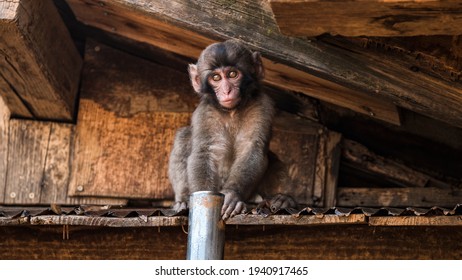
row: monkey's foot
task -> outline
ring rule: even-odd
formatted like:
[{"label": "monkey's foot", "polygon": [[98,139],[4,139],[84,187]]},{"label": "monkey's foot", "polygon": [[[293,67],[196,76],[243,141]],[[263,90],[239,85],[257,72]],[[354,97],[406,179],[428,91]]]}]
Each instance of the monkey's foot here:
[{"label": "monkey's foot", "polygon": [[225,194],[224,202],[221,213],[223,221],[229,218],[239,214],[243,214],[247,212],[247,208],[246,204],[242,201],[240,197],[236,192],[232,191],[226,191],[222,192]]},{"label": "monkey's foot", "polygon": [[187,210],[188,208],[187,202],[183,201],[176,201],[172,208],[176,213],[180,212],[184,210]]},{"label": "monkey's foot", "polygon": [[290,208],[297,208],[297,204],[294,199],[290,196],[282,194],[276,194],[269,202],[270,211],[274,213],[281,209]]}]

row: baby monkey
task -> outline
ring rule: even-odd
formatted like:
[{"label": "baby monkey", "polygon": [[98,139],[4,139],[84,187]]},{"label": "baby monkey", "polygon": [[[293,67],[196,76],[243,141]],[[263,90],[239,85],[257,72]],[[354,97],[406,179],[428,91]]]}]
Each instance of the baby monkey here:
[{"label": "baby monkey", "polygon": [[191,193],[206,190],[221,192],[225,195],[221,218],[225,219],[247,211],[246,202],[258,193],[267,200],[272,212],[282,208],[296,207],[296,203],[290,196],[271,193],[274,184],[286,184],[287,189],[292,186],[284,165],[269,150],[272,122],[275,111],[273,102],[267,95],[260,91],[260,83],[265,76],[260,53],[251,51],[235,39],[223,42],[212,44],[202,51],[196,64],[189,64],[189,74],[193,88],[200,97],[200,102],[193,114],[190,126],[181,128],[177,131],[169,162],[169,176],[175,195],[174,210],[179,211],[187,208],[187,202]]}]

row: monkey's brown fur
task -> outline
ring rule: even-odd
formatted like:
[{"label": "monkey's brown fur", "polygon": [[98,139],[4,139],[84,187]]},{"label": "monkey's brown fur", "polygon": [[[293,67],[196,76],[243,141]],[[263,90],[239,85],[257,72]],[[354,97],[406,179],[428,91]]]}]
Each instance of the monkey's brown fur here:
[{"label": "monkey's brown fur", "polygon": [[[258,192],[269,200],[273,211],[283,207],[296,207],[294,200],[288,196],[271,194],[271,184],[290,184],[285,167],[273,156],[268,160],[268,149],[272,122],[275,111],[273,101],[265,94],[260,91],[260,82],[265,75],[259,53],[251,51],[235,40],[231,40],[211,45],[202,52],[197,63],[190,65],[189,72],[193,87],[202,99],[193,114],[190,126],[178,130],[170,157],[169,168],[169,177],[175,193],[175,209],[179,211],[186,208],[189,195],[193,192],[203,190],[211,190],[226,194],[222,214],[224,219],[246,211],[245,202]],[[271,201],[270,195],[276,195]]]}]

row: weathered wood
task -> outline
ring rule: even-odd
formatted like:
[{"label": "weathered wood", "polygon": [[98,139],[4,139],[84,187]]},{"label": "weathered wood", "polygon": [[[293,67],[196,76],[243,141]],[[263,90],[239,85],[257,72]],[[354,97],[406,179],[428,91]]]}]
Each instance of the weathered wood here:
[{"label": "weathered wood", "polygon": [[1,97],[0,98],[0,203],[3,203],[4,199],[4,195],[6,183],[8,160],[8,149],[9,127],[10,112],[9,110]]},{"label": "weathered wood", "polygon": [[96,43],[89,42],[86,51],[78,119],[76,129],[76,142],[69,193],[72,196],[96,196],[130,198],[165,199],[173,196],[167,174],[168,159],[173,142],[174,134],[177,128],[188,124],[191,113],[198,99],[191,89],[187,73],[181,73]]},{"label": "weathered wood", "polygon": [[[255,260],[264,259],[298,259],[302,260],[313,259],[329,260],[406,259],[445,259],[462,259],[462,244],[456,240],[462,240],[462,232],[453,227],[432,227],[424,226],[412,227],[371,227],[363,225],[321,226],[296,227],[290,226],[238,226],[231,225],[226,227],[225,259]],[[122,259],[142,260],[159,259],[184,259],[186,255],[187,236],[180,227],[148,228],[121,228],[69,226],[69,240],[63,240],[63,226],[10,226],[0,228],[0,234],[6,238],[0,238],[0,259],[101,259],[105,260]]]},{"label": "weathered wood", "polygon": [[12,119],[10,123],[8,161],[7,184],[5,190],[5,195],[4,204],[38,204],[40,201],[42,177],[46,159],[47,149],[51,126],[50,123],[44,123],[40,122],[16,120]]},{"label": "weathered wood", "polygon": [[[302,204],[323,206],[318,197],[314,198],[314,183],[313,176],[316,166],[316,159],[324,155],[318,154],[318,149],[320,138],[317,130],[322,128],[319,124],[296,118],[287,114],[280,114],[276,116],[273,128],[273,135],[270,144],[270,148],[287,167],[293,183],[293,189],[287,189],[288,186],[284,185],[278,190],[272,191],[275,193],[284,193],[296,198],[298,203]],[[326,186],[320,185],[321,189]],[[292,147],[290,150],[286,147]]]},{"label": "weathered wood", "polygon": [[[50,216],[44,215],[30,218],[30,225],[72,225],[116,227],[153,227],[186,226],[188,225],[187,217],[183,216],[173,217],[143,217],[125,218],[103,217],[75,216]],[[367,220],[365,214],[352,214],[347,216],[329,215],[316,216],[316,215],[303,216],[281,215],[271,215],[267,217],[259,215],[238,215],[225,221],[227,225],[290,225],[294,226],[311,225],[346,224],[367,224]]]},{"label": "weathered wood", "polygon": [[331,207],[335,206],[336,191],[340,158],[340,146],[341,134],[328,130],[325,128],[318,129],[319,139],[317,150],[317,156],[315,164],[316,168],[314,175],[314,186],[313,205],[317,205],[325,207]]},{"label": "weathered wood", "polygon": [[30,112],[35,118],[60,120],[72,120],[76,95],[78,89],[79,77],[82,61],[64,24],[59,14],[51,0],[38,1],[30,0],[0,1],[0,50],[2,54],[0,58],[0,84],[9,85],[1,90],[8,93],[6,100],[12,114],[16,116],[31,117]]},{"label": "weathered wood", "polygon": [[[341,134],[328,130],[317,123],[293,116],[293,115],[280,113],[276,116],[273,128],[273,136],[270,144],[270,148],[278,157],[283,162],[288,166],[289,175],[294,185],[293,189],[287,189],[287,186],[283,186],[278,192],[288,194],[296,198],[298,203],[307,205],[323,207],[329,207],[334,206],[335,194],[335,190],[337,185],[338,163],[340,159],[339,146]],[[286,147],[293,147],[289,149]]]},{"label": "weathered wood", "polygon": [[324,203],[323,207],[334,207],[336,204],[336,199],[339,167],[340,165],[341,146],[342,134],[332,131],[327,131],[326,155],[327,153],[325,166],[327,166],[326,175],[326,179],[324,199]]},{"label": "weathered wood", "polygon": [[74,226],[78,225],[82,226],[105,227],[158,227],[181,226],[188,226],[188,220],[186,216],[170,217],[144,217],[124,218],[102,217],[74,216],[36,216],[30,218],[30,224],[35,225],[69,225]]},{"label": "weathered wood", "polygon": [[425,187],[428,183],[431,177],[397,162],[375,154],[359,143],[351,140],[345,139],[343,143],[342,155],[346,162],[360,169],[400,182],[405,186]]},{"label": "weathered wood", "polygon": [[[399,116],[396,107],[391,103],[369,95],[357,90],[353,90],[314,75],[287,65],[280,64],[282,54],[288,52],[293,47],[281,42],[291,42],[285,37],[281,37],[267,7],[261,3],[246,2],[237,4],[242,6],[249,5],[256,18],[250,18],[258,23],[244,24],[250,14],[239,15],[242,11],[232,9],[235,15],[225,14],[232,10],[226,9],[224,16],[220,16],[229,26],[222,26],[224,33],[216,34],[216,29],[212,27],[214,31],[206,30],[209,36],[202,35],[204,22],[213,24],[215,16],[209,17],[208,13],[223,12],[222,7],[208,7],[207,2],[201,2],[197,7],[182,1],[175,3],[158,1],[154,3],[143,1],[124,1],[67,0],[79,20],[86,24],[142,42],[150,44],[181,55],[197,58],[203,48],[220,38],[241,37],[236,35],[242,32],[241,26],[245,25],[247,30],[242,39],[249,42],[250,47],[258,47],[262,53],[279,59],[264,59],[264,64],[266,68],[266,82],[277,87],[301,92],[308,95],[394,124],[400,124]],[[264,43],[260,38],[262,34],[268,34],[269,43]],[[184,28],[173,24],[179,19],[188,28]],[[296,57],[306,57],[306,54],[296,53]],[[256,29],[263,25],[264,31]],[[195,13],[199,18],[190,18]],[[237,30],[224,30],[231,27]],[[239,18],[237,27],[235,17]],[[311,51],[309,61],[312,62]]]},{"label": "weathered wood", "polygon": [[341,224],[367,224],[367,217],[363,214],[352,214],[347,216],[329,215],[324,215],[320,216],[314,215],[298,216],[298,217],[290,215],[271,215],[267,217],[262,216],[258,215],[238,215],[225,221],[227,225],[286,225],[299,226],[318,225]]},{"label": "weathered wood", "polygon": [[71,161],[70,157],[71,151],[71,147],[73,143],[74,129],[74,125],[50,123],[50,131],[47,143],[47,152],[46,161],[42,168],[41,189],[40,204],[47,204],[53,203],[60,204],[73,204],[68,201],[67,192],[69,181],[70,167]]},{"label": "weathered wood", "polygon": [[346,36],[406,36],[429,35],[457,35],[461,33],[460,27],[462,23],[462,13],[460,1],[443,1],[439,0],[427,1],[414,0],[392,1],[375,0],[369,1],[361,1],[349,0],[345,1],[295,0],[269,0],[277,22],[282,33],[291,36],[307,36],[312,37],[327,33]]},{"label": "weathered wood", "polygon": [[107,204],[124,205],[127,201],[123,199],[93,198],[71,198],[67,196],[69,177],[70,156],[73,140],[73,125],[69,124],[12,119],[9,122],[9,142],[7,155],[8,159],[6,174],[6,185],[4,189],[5,196],[3,202],[7,204],[39,204],[43,205],[56,204],[92,204],[103,205]]},{"label": "weathered wood", "polygon": [[366,206],[371,207],[407,207],[411,206],[416,207],[431,207],[435,206],[448,207],[452,207],[462,202],[462,191],[459,189],[426,187],[401,188],[371,188],[349,187],[338,188],[337,201],[337,206],[348,207]]},{"label": "weathered wood", "polygon": [[421,216],[407,216],[403,217],[369,217],[369,224],[372,226],[433,226],[462,226],[462,216],[437,216],[433,217]]},{"label": "weathered wood", "polygon": [[[4,78],[2,73],[0,71],[0,98],[4,100],[5,106],[8,106],[13,112],[14,116],[22,117],[27,118],[33,118],[33,116],[29,109],[25,105],[18,95],[16,94],[14,86],[9,84]],[[2,64],[0,61],[0,65]]]}]

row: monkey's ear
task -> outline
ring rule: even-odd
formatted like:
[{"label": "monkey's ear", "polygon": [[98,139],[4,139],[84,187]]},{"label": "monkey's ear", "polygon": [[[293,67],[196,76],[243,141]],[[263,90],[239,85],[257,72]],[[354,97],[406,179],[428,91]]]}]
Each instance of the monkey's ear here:
[{"label": "monkey's ear", "polygon": [[252,57],[254,64],[256,77],[260,80],[261,80],[264,78],[265,74],[264,68],[262,62],[261,56],[259,52],[254,52],[252,53]]},{"label": "monkey's ear", "polygon": [[193,64],[189,64],[188,70],[191,82],[194,89],[197,93],[201,93],[201,89],[200,78],[197,67],[197,65]]}]

